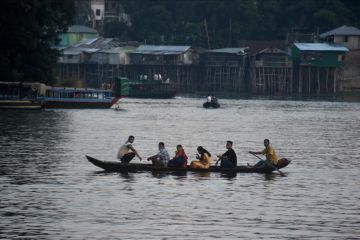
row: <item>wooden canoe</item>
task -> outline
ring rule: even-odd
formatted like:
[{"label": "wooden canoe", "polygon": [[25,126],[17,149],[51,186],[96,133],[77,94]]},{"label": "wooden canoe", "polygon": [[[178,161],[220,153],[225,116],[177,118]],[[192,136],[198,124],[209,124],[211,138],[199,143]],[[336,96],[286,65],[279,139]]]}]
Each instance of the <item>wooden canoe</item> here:
[{"label": "wooden canoe", "polygon": [[[164,167],[155,166],[151,164],[147,164],[135,163],[124,164],[120,162],[110,161],[103,161],[86,155],[87,160],[96,166],[106,171],[113,172],[141,172],[145,171],[162,172],[212,172],[233,173],[237,172],[242,173],[270,173],[276,169],[268,167],[257,168],[246,166],[238,166],[235,168],[223,168],[219,166],[212,166],[208,169],[189,168],[191,167],[189,166],[186,168]],[[292,161],[285,158],[283,158],[278,161],[277,168],[280,169],[285,167]]]}]

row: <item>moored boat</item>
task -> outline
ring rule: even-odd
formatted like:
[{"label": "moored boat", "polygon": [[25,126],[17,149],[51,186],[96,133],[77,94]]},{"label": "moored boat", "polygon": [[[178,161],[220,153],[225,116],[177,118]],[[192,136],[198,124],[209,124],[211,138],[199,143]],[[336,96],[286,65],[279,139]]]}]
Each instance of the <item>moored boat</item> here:
[{"label": "moored boat", "polygon": [[10,109],[33,110],[38,110],[44,108],[44,102],[43,98],[45,94],[46,85],[39,83],[17,82],[0,82],[0,109]]},{"label": "moored boat", "polygon": [[127,82],[122,79],[118,79],[113,82],[111,89],[78,88],[52,87],[47,87],[46,91],[45,102],[45,108],[110,108],[112,105],[117,104],[122,97],[127,94],[128,89]]},{"label": "moored boat", "polygon": [[91,89],[85,88],[74,88],[52,87],[47,87],[46,95],[45,100],[45,108],[110,108],[114,104],[119,101],[121,97],[113,97],[112,90]]},{"label": "moored boat", "polygon": [[148,98],[165,99],[172,98],[176,95],[177,91],[177,85],[168,81],[163,82],[162,80],[151,80],[147,79],[133,80],[128,80],[127,78],[121,77],[122,82],[127,81],[128,81],[128,90],[127,97],[134,98]]},{"label": "moored boat", "polygon": [[[190,168],[192,167],[183,168],[165,167],[161,167],[155,166],[151,164],[142,164],[136,163],[122,164],[121,162],[109,161],[103,161],[90,156],[86,155],[87,160],[96,166],[106,171],[113,172],[140,172],[144,171],[163,172],[214,172],[231,173],[235,172],[244,173],[270,173],[276,169],[269,167],[256,168],[247,166],[238,166],[234,168],[223,168],[219,166],[212,166],[208,169]],[[292,161],[285,158],[278,160],[277,169],[280,169],[285,167]]]}]

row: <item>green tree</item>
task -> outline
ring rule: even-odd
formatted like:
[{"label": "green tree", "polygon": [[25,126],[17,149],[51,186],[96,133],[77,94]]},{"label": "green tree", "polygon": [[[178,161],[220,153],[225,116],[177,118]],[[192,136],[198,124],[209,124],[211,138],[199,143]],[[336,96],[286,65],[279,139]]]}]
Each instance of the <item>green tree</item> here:
[{"label": "green tree", "polygon": [[117,38],[122,41],[126,41],[131,40],[129,37],[129,30],[130,30],[126,23],[117,21],[113,21],[109,22],[106,22],[104,25],[104,37],[109,38]]},{"label": "green tree", "polygon": [[122,2],[125,12],[130,16],[132,24],[127,31],[120,26],[110,31],[125,31],[130,39],[153,44],[173,44],[186,45],[190,44],[196,46],[215,48],[228,47],[236,47],[239,39],[285,39],[286,33],[292,30],[308,32],[322,32],[345,24],[359,26],[360,22],[360,1],[356,0],[215,0],[193,0],[189,1],[179,0],[128,0]]},{"label": "green tree", "polygon": [[54,80],[54,71],[58,56],[57,50],[51,48],[51,44],[58,41],[58,31],[66,31],[69,24],[72,21],[74,5],[72,0],[64,0],[60,1],[54,0],[3,0],[0,12],[0,31],[4,34],[0,39],[1,48],[0,53],[0,74],[3,80],[10,81],[18,81],[52,83]]},{"label": "green tree", "polygon": [[305,30],[315,32],[319,30],[321,32],[337,27],[344,24],[350,24],[351,20],[354,16],[350,9],[347,8],[341,0],[324,0],[320,1],[306,0],[297,1],[293,0],[284,1],[283,10],[284,8],[284,14],[282,19],[288,19],[288,29],[294,29]]}]

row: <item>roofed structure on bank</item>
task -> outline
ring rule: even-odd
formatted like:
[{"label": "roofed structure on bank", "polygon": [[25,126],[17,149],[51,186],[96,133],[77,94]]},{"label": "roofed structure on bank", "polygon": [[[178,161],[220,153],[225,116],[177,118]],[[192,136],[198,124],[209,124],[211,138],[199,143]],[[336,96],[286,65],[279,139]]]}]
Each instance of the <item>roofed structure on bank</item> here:
[{"label": "roofed structure on bank", "polygon": [[245,48],[247,48],[247,52],[251,55],[255,55],[260,52],[266,49],[278,49],[281,51],[285,51],[286,53],[286,45],[284,40],[240,40],[239,42],[239,46]]},{"label": "roofed structure on bank", "polygon": [[85,26],[79,25],[72,25],[74,26],[70,26],[67,32],[59,34],[60,41],[57,45],[57,47],[61,48],[65,48],[69,46],[71,46],[79,42],[80,41],[88,39],[93,39],[98,37],[99,33],[94,29]]},{"label": "roofed structure on bank", "polygon": [[202,58],[203,73],[204,77],[199,80],[199,86],[198,88],[202,91],[213,92],[226,91],[230,91],[238,93],[245,91],[245,80],[246,58],[247,54],[246,52],[246,48],[222,48],[220,49],[216,49],[206,50],[203,55]]},{"label": "roofed structure on bank", "polygon": [[130,58],[129,53],[135,50],[138,46],[137,42],[122,42],[117,39],[113,38],[95,38],[93,39],[87,39],[83,40],[76,44],[67,48],[63,49],[62,54],[59,60],[59,63],[87,63],[110,64],[130,64]]},{"label": "roofed structure on bank", "polygon": [[343,26],[334,29],[324,33],[320,34],[320,37],[326,41],[326,42],[342,44],[343,45],[349,49],[360,49],[360,29],[356,28],[357,27],[343,25]]},{"label": "roofed structure on bank", "polygon": [[294,43],[291,52],[292,52],[292,56],[294,63],[302,65],[311,66],[323,67],[338,66],[342,66],[345,58],[345,53],[349,51],[348,48],[338,44],[318,43]]},{"label": "roofed structure on bank", "polygon": [[135,64],[156,65],[164,65],[162,64],[171,65],[197,64],[199,57],[196,51],[190,46],[184,46],[162,45],[140,45],[135,51],[131,53],[131,63]]},{"label": "roofed structure on bank", "polygon": [[203,59],[203,63],[209,65],[220,65],[224,64],[237,65],[243,65],[245,60],[246,52],[247,48],[220,48],[222,49],[217,49],[207,50],[205,51]]},{"label": "roofed structure on bank", "polygon": [[252,93],[267,95],[286,95],[291,91],[292,77],[292,61],[286,49],[286,44],[284,40],[243,40],[239,42],[240,46],[248,48],[249,56],[249,70],[250,68],[251,89]]},{"label": "roofed structure on bank", "polygon": [[294,82],[293,89],[300,94],[309,94],[307,95],[324,93],[326,94],[330,92],[336,93],[340,87],[343,76],[342,71],[344,65],[345,55],[348,50],[347,48],[340,44],[318,43],[294,43],[291,49],[294,72]]}]

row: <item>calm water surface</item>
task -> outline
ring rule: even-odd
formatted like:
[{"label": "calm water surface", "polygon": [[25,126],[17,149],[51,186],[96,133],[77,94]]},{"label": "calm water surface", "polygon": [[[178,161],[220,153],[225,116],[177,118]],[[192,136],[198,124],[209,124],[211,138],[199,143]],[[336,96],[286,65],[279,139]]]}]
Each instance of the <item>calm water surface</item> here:
[{"label": "calm water surface", "polygon": [[[48,110],[40,112],[14,111],[0,111],[0,239],[355,239],[360,237],[360,103],[244,100],[221,100],[222,108],[215,110],[201,108],[203,99],[187,98],[178,98],[169,100],[154,100],[124,99],[121,111],[107,110]],[[204,174],[189,173],[185,175],[138,173],[121,174],[103,172],[86,161],[85,154],[106,160],[114,160],[119,147],[129,135],[135,135],[135,147],[144,158],[157,153],[157,142],[164,141],[170,153],[174,152],[176,144],[182,144],[190,158],[194,158],[196,147],[201,144],[214,155],[225,152],[225,140],[233,140],[240,164],[254,163],[258,160],[246,152],[250,150],[261,150],[263,138],[269,138],[280,156],[292,159],[292,163],[284,170],[286,177],[282,177],[275,173],[269,175],[242,173],[232,176],[218,173]]]}]

